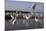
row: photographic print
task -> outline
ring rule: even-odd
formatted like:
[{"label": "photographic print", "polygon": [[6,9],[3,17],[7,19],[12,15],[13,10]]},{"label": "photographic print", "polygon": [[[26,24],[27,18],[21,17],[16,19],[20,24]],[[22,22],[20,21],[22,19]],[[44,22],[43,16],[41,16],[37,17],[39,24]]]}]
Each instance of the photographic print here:
[{"label": "photographic print", "polygon": [[20,30],[33,29],[40,29],[44,28],[44,3],[42,2],[34,2],[22,1],[15,1],[9,0],[5,0],[5,31],[14,30]]}]

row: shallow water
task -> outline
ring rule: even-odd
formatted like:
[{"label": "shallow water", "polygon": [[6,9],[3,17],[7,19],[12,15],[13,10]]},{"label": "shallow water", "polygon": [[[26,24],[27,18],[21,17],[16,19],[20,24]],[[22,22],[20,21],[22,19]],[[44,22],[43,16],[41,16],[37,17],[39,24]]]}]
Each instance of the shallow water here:
[{"label": "shallow water", "polygon": [[[20,18],[22,19],[17,19],[15,23],[14,24],[13,26],[11,21],[10,23],[11,19],[7,20],[5,20],[5,30],[18,30],[29,29],[41,28],[45,27],[44,26],[44,19],[42,18],[43,19],[38,19],[38,22],[35,21],[35,18],[31,19],[26,20],[28,19],[24,19]],[[36,13],[35,16],[37,16],[43,17],[43,14],[44,13]],[[33,14],[23,14],[26,15],[31,16]],[[14,12],[14,17],[16,15]],[[41,15],[42,15],[42,16],[41,16]]]},{"label": "shallow water", "polygon": [[43,23],[44,25],[43,19],[38,19],[40,20],[36,23],[34,19],[28,19],[30,20],[22,19],[17,19],[15,24],[12,26],[12,23],[8,22],[11,20],[6,20],[5,26],[6,25],[5,27],[7,27],[4,29],[9,30],[17,30],[26,29],[30,29],[39,28],[43,28]]}]

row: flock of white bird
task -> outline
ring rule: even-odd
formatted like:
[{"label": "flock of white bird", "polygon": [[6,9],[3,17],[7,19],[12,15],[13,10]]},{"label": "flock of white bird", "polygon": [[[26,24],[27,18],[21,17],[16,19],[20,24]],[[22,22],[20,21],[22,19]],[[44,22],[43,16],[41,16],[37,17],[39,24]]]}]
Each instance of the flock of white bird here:
[{"label": "flock of white bird", "polygon": [[[11,15],[12,20],[11,21],[13,20],[12,24],[13,26],[16,21],[16,17],[17,18],[19,14],[18,15],[17,13],[15,17]],[[31,17],[33,16],[29,16],[25,15],[23,17],[27,20]],[[37,19],[35,15],[35,18],[34,18],[37,23],[39,21],[38,17]],[[32,7],[35,8],[35,4],[33,4]],[[33,13],[32,12],[32,14],[33,14]]]},{"label": "flock of white bird", "polygon": [[[17,19],[16,19],[18,16],[18,14],[16,14],[16,17],[15,17],[11,15],[12,20],[10,21],[14,21],[12,23],[13,26],[14,24],[15,23]],[[23,18],[26,18],[24,19],[29,20],[30,16],[23,16]],[[35,18],[34,18],[37,23],[39,21],[38,17],[37,19],[35,15]]]}]

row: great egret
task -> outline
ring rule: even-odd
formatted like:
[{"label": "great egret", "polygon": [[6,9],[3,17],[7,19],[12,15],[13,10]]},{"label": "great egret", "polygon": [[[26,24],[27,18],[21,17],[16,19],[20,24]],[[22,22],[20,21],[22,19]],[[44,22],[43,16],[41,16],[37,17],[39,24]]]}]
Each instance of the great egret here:
[{"label": "great egret", "polygon": [[9,21],[12,22],[14,18],[14,16],[13,15],[10,15],[12,19]]},{"label": "great egret", "polygon": [[35,15],[35,20],[37,23],[39,19],[38,18],[37,19]]},{"label": "great egret", "polygon": [[11,18],[14,19],[14,16],[11,15]]},{"label": "great egret", "polygon": [[12,23],[13,26],[16,21],[16,16]]},{"label": "great egret", "polygon": [[23,17],[28,20],[30,17],[31,16],[28,16],[24,15]]}]

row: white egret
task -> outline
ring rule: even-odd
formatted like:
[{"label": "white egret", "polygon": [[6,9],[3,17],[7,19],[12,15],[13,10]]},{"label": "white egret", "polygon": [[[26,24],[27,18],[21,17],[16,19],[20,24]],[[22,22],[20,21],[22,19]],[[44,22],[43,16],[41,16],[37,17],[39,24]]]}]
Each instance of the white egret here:
[{"label": "white egret", "polygon": [[26,16],[26,15],[22,17],[26,18],[27,20],[31,17],[30,16]]},{"label": "white egret", "polygon": [[39,19],[38,18],[37,19],[35,15],[35,20],[37,23]]},{"label": "white egret", "polygon": [[16,16],[12,23],[13,26],[16,21]]},{"label": "white egret", "polygon": [[14,16],[11,15],[11,18],[14,19]]}]

